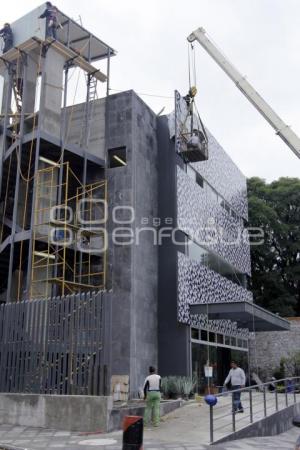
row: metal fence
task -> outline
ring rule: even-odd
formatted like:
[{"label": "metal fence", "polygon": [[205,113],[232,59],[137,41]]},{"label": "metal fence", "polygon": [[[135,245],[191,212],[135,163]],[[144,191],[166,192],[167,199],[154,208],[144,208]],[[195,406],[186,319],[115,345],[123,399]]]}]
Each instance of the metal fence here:
[{"label": "metal fence", "polygon": [[46,299],[4,304],[0,306],[0,392],[60,394],[105,395],[108,391],[110,347],[110,304],[101,292],[58,297]]},{"label": "metal fence", "polygon": [[[216,405],[211,405],[209,421],[210,443],[214,443],[225,436],[235,432],[251,424],[300,401],[300,376],[286,379],[276,380],[261,384],[244,388],[221,393],[216,395],[217,401]],[[234,393],[238,393],[242,396],[243,412],[239,414],[234,403]]]}]

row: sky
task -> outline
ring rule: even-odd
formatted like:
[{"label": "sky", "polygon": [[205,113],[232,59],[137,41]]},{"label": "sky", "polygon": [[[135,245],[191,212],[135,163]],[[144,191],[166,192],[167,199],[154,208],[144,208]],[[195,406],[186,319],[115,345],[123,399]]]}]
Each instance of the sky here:
[{"label": "sky", "polygon": [[[141,94],[145,102],[158,114],[164,107],[166,112],[172,111],[174,102],[173,97],[175,88],[185,95],[189,87],[187,35],[199,27],[204,27],[208,34],[229,59],[289,126],[300,136],[300,0],[131,0],[87,0],[57,0],[56,6],[75,20],[81,18],[84,27],[115,49],[119,53],[111,60],[111,91],[132,89]],[[195,43],[195,62],[198,93],[196,98],[197,106],[203,121],[233,160],[247,177],[258,176],[270,181],[284,176],[300,177],[300,161],[236,87],[199,44]],[[43,2],[34,0],[11,0],[1,5],[2,20],[12,22]]]}]

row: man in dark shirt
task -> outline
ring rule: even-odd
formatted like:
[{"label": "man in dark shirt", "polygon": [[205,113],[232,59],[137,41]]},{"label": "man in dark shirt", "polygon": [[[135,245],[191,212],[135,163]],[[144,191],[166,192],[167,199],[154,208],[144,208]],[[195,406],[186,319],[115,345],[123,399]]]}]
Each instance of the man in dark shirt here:
[{"label": "man in dark shirt", "polygon": [[46,38],[50,37],[56,40],[57,38],[57,29],[58,25],[57,14],[57,7],[53,6],[51,2],[46,2],[46,8],[44,12],[38,17],[41,19],[45,18],[46,20]]},{"label": "man in dark shirt", "polygon": [[13,47],[13,33],[9,23],[5,23],[3,29],[0,30],[0,35],[2,38],[4,42],[3,54],[4,53],[6,52]]}]

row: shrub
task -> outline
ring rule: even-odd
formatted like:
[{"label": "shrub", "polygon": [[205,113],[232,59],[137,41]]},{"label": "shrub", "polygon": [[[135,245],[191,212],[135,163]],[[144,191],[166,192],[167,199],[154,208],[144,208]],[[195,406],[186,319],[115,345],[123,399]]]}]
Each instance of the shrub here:
[{"label": "shrub", "polygon": [[190,396],[194,389],[196,384],[196,380],[195,380],[190,377],[168,376],[170,377],[163,377],[161,383],[162,392],[166,398],[173,398],[179,396],[184,396],[185,398]]}]

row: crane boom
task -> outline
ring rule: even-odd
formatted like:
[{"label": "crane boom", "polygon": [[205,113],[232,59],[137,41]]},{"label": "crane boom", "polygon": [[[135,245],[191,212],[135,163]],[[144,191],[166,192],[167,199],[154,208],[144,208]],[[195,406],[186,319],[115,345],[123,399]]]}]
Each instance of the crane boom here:
[{"label": "crane boom", "polygon": [[274,128],[276,132],[281,138],[290,148],[294,152],[299,159],[300,157],[300,139],[287,124],[286,125],[283,121],[246,79],[228,60],[216,46],[212,42],[208,37],[205,30],[203,28],[199,28],[187,37],[189,42],[198,41],[207,52],[223,70],[228,75],[238,88],[260,113],[269,123]]}]

